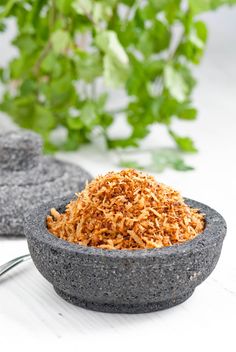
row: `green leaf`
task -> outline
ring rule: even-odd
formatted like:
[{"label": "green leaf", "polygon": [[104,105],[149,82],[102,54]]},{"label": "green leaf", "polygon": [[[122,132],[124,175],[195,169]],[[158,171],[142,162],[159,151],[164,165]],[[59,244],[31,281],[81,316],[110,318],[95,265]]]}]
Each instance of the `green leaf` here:
[{"label": "green leaf", "polygon": [[137,141],[131,137],[124,139],[108,139],[107,141],[107,145],[109,149],[120,148],[137,147],[138,145]]},{"label": "green leaf", "polygon": [[76,68],[78,75],[79,79],[81,79],[87,82],[91,82],[97,77],[102,76],[103,70],[103,64],[102,59],[100,54],[96,52],[94,53],[90,53],[82,52],[78,54],[80,55],[74,57],[75,65],[76,63]]},{"label": "green leaf", "polygon": [[112,57],[116,58],[117,62],[125,66],[128,65],[129,61],[128,55],[126,53],[119,40],[117,35],[118,34],[113,31],[109,30],[101,32],[96,36],[96,43],[100,49],[108,55]]},{"label": "green leaf", "polygon": [[14,6],[19,0],[8,0],[6,6],[5,4],[4,9],[0,14],[0,19],[1,19],[8,16],[9,15],[11,11]]},{"label": "green leaf", "polygon": [[177,54],[179,55],[183,55],[189,60],[195,64],[198,64],[203,54],[203,50],[204,50],[207,39],[207,29],[205,24],[201,21],[196,21],[198,22],[191,22],[188,26],[187,30],[187,34],[183,41],[180,44],[177,50]]},{"label": "green leaf", "polygon": [[0,79],[3,83],[4,81],[4,69],[0,67]]},{"label": "green leaf", "polygon": [[115,88],[123,85],[126,80],[128,73],[127,66],[123,66],[125,65],[119,63],[113,55],[105,55],[104,60],[104,78],[106,83],[108,87]]},{"label": "green leaf", "polygon": [[198,48],[201,49],[203,49],[207,39],[207,29],[205,23],[201,21],[198,21],[193,24],[193,26],[190,31],[189,38],[190,42]]},{"label": "green leaf", "polygon": [[78,142],[78,138],[77,136],[73,137],[72,136],[70,133],[69,136],[67,140],[64,144],[63,146],[63,150],[68,151],[66,152],[71,151],[76,151],[78,148],[80,144],[79,140]]},{"label": "green leaf", "polygon": [[74,0],[72,5],[76,12],[81,15],[87,15],[91,13],[93,8],[93,4],[91,0]]},{"label": "green leaf", "polygon": [[130,57],[130,61],[131,65],[128,77],[126,83],[126,88],[129,94],[132,95],[143,95],[143,94],[147,95],[147,72],[145,72],[145,68],[142,62],[135,57],[135,56],[131,54]]},{"label": "green leaf", "polygon": [[169,64],[165,66],[164,71],[164,82],[165,86],[168,90],[172,97],[176,99],[177,101],[182,102],[186,99],[188,90],[188,88],[184,79],[180,72],[175,69],[172,65]]},{"label": "green leaf", "polygon": [[187,87],[187,95],[189,95],[194,87],[196,83],[196,81],[192,74],[192,73],[189,67],[188,66],[183,64],[178,63],[174,66],[176,66],[176,69],[183,78]]},{"label": "green leaf", "polygon": [[45,137],[44,141],[43,152],[46,154],[53,154],[58,151],[58,146],[57,146],[52,143],[47,139]]},{"label": "green leaf", "polygon": [[204,12],[217,9],[219,7],[223,5],[232,5],[236,3],[236,0],[194,0],[189,0],[189,5],[194,15]]},{"label": "green leaf", "polygon": [[97,99],[96,102],[96,107],[98,112],[101,113],[104,111],[107,101],[108,97],[108,93],[106,92],[101,94],[100,95]]},{"label": "green leaf", "polygon": [[145,168],[145,167],[141,165],[137,162],[133,160],[125,161],[126,160],[122,160],[119,162],[119,166],[125,168],[131,168],[135,169],[144,170]]},{"label": "green leaf", "polygon": [[97,35],[96,40],[97,45],[105,54],[103,59],[104,71],[104,76],[107,86],[112,87],[118,87],[124,84],[128,76],[129,68],[129,58],[121,44],[116,33],[112,31],[103,31]]},{"label": "green leaf", "polygon": [[148,107],[143,106],[138,102],[136,103],[130,103],[129,106],[127,114],[127,120],[132,127],[132,135],[130,135],[134,138],[139,138],[137,139],[143,138],[147,135],[149,131],[149,127],[152,123],[156,121],[156,117],[154,114],[155,112],[158,116],[159,115],[159,111],[157,107],[153,108],[154,101],[151,106],[146,106]]},{"label": "green leaf", "polygon": [[[162,170],[167,167],[182,170],[188,169],[179,150],[196,151],[195,147],[190,137],[181,137],[172,131],[173,119],[194,120],[198,113],[192,105],[191,93],[196,83],[192,73],[192,64],[198,64],[204,52],[207,39],[207,29],[204,21],[198,19],[195,14],[227,4],[234,4],[236,0],[191,0],[186,2],[179,0],[151,0],[139,2],[135,0],[59,0],[50,2],[46,0],[36,1],[2,0],[0,6],[0,32],[11,18],[17,25],[17,31],[12,42],[19,55],[0,70],[0,82],[3,86],[3,94],[0,109],[4,111],[20,126],[38,131],[43,136],[45,143],[45,150],[53,152],[57,149],[75,150],[83,143],[91,142],[98,132],[103,135],[108,147],[118,148],[135,147],[148,135],[153,125],[164,125],[179,148],[178,152],[158,152],[158,157],[148,166],[150,170]],[[130,135],[119,139],[109,139],[109,126],[113,125],[119,113],[123,113],[131,130]],[[64,145],[54,146],[50,139],[51,133],[58,126],[63,126],[67,132],[67,139]],[[107,111],[111,95],[120,93],[113,88],[123,88],[125,97],[118,111]],[[175,30],[176,24],[183,29],[179,44],[175,43]],[[98,95],[105,90],[106,94]]]},{"label": "green leaf", "polygon": [[176,0],[157,0],[159,1],[154,0],[150,0],[150,2],[158,12],[164,10],[170,5],[174,3],[178,3],[180,1]]},{"label": "green leaf", "polygon": [[189,171],[194,169],[190,166],[186,164],[181,154],[177,150],[168,148],[163,148],[152,152],[152,161],[148,168],[150,171],[159,173],[164,171],[167,168],[172,168],[179,171]]},{"label": "green leaf", "polygon": [[202,21],[198,21],[194,23],[194,27],[196,31],[198,38],[205,44],[207,40],[208,34],[208,32],[206,24]]},{"label": "green leaf", "polygon": [[41,64],[41,68],[43,72],[51,75],[55,78],[57,78],[62,74],[63,70],[62,65],[58,57],[54,52],[50,52],[43,60]]},{"label": "green leaf", "polygon": [[[178,171],[188,171],[193,170],[193,167],[185,163],[182,153],[176,149],[166,148],[160,148],[150,152],[151,161],[146,164],[142,164],[138,161],[130,157],[127,160],[127,156],[124,160],[122,156],[119,162],[119,166],[127,168],[134,168],[142,170],[145,170],[149,172],[161,173],[165,170],[169,168],[174,169]],[[137,160],[137,154],[136,157]],[[134,154],[135,157],[135,153]]]},{"label": "green leaf", "polygon": [[0,22],[0,32],[4,32],[6,28],[6,26],[4,22]]},{"label": "green leaf", "polygon": [[82,122],[80,117],[68,117],[67,119],[67,123],[68,127],[72,130],[80,130],[82,129],[84,125],[83,122]]},{"label": "green leaf", "polygon": [[165,61],[162,59],[156,60],[158,59],[153,59],[151,60],[150,58],[143,62],[143,66],[145,73],[144,73],[146,78],[148,76],[150,80],[154,80],[159,76],[163,74],[163,72],[165,65]]},{"label": "green leaf", "polygon": [[22,95],[23,96],[31,94],[34,94],[37,90],[37,85],[35,81],[31,79],[28,79],[24,80],[20,88],[20,91]]},{"label": "green leaf", "polygon": [[33,125],[34,119],[33,121],[32,117],[34,115],[34,111],[35,103],[36,103],[34,95],[30,94],[29,94],[25,96],[17,97],[11,97],[7,92],[4,96],[4,100],[1,104],[1,110],[7,113],[12,117],[13,121],[23,128],[33,129]]},{"label": "green leaf", "polygon": [[91,101],[87,101],[81,109],[80,118],[84,125],[90,129],[96,125],[97,125],[99,120],[98,117],[95,104]]},{"label": "green leaf", "polygon": [[124,49],[119,41],[117,34],[113,31],[107,30],[109,31],[104,31],[99,33],[96,37],[96,43],[99,48],[105,53],[103,61],[104,67],[104,76],[106,84],[110,87],[117,87],[123,84],[126,80],[128,76],[129,68],[129,59]]},{"label": "green leaf", "polygon": [[34,110],[33,121],[33,129],[38,132],[41,133],[45,131],[48,131],[54,128],[56,124],[55,116],[53,114],[50,110],[42,105],[36,105]]},{"label": "green leaf", "polygon": [[24,62],[23,57],[18,57],[20,58],[16,58],[10,61],[9,66],[10,71],[10,75],[11,79],[17,79],[21,77],[22,78],[24,70]]},{"label": "green leaf", "polygon": [[179,104],[179,103],[168,94],[162,94],[164,95],[159,98],[159,110],[158,119],[157,121],[168,126],[171,124],[172,118],[172,117],[177,115]]},{"label": "green leaf", "polygon": [[194,30],[192,30],[189,35],[189,40],[193,45],[199,49],[203,49],[204,45],[204,43],[198,36],[196,31]]},{"label": "green leaf", "polygon": [[113,123],[114,119],[113,115],[110,114],[105,112],[103,112],[99,114],[99,123],[105,130]]},{"label": "green leaf", "polygon": [[9,98],[2,104],[1,109],[7,112],[13,116],[15,122],[17,122],[21,127],[35,130],[36,131],[43,135],[50,130],[56,127],[56,120],[54,115],[49,109],[42,105],[39,105],[37,101],[35,101],[33,94],[29,94],[24,96],[15,98]]},{"label": "green leaf", "polygon": [[197,116],[197,110],[194,108],[186,106],[187,107],[183,106],[185,107],[180,106],[179,110],[177,114],[177,117],[184,120],[195,120]]},{"label": "green leaf", "polygon": [[68,137],[65,143],[63,144],[62,149],[66,151],[74,151],[78,149],[78,148],[81,144],[86,142],[86,138],[81,131],[71,130],[69,130],[68,135]]},{"label": "green leaf", "polygon": [[176,159],[174,163],[172,165],[173,169],[174,169],[178,171],[190,171],[195,170],[193,169],[195,168],[190,165],[186,164],[184,160],[182,159]]},{"label": "green leaf", "polygon": [[165,24],[158,20],[155,20],[150,28],[145,29],[141,34],[137,48],[147,57],[148,57],[152,54],[156,54],[167,48],[169,46],[171,37],[170,32],[168,28]]},{"label": "green leaf", "polygon": [[95,2],[93,5],[93,19],[96,23],[100,21],[107,21],[111,18],[112,14],[112,7],[105,3],[101,2]]},{"label": "green leaf", "polygon": [[178,146],[182,151],[194,153],[198,151],[197,150],[192,139],[188,137],[181,137],[179,136],[171,130],[169,130],[169,133],[171,136],[175,141]]},{"label": "green leaf", "polygon": [[55,79],[49,84],[44,85],[44,94],[45,94],[47,98],[51,108],[54,110],[60,110],[66,107],[70,107],[74,105],[76,94],[75,89],[72,80],[71,75],[67,73],[66,72],[64,76],[59,78],[60,79]]},{"label": "green leaf", "polygon": [[141,121],[141,123],[134,126],[133,125],[133,130],[131,136],[132,139],[137,140],[142,139],[148,135],[150,131],[148,127],[146,126],[149,124],[142,123]]},{"label": "green leaf", "polygon": [[193,0],[189,0],[189,5],[191,9],[193,14],[195,15],[202,12],[209,11],[211,8],[212,4],[212,0],[197,0],[199,1]]},{"label": "green leaf", "polygon": [[58,54],[62,53],[70,44],[70,36],[68,32],[60,29],[59,29],[53,33],[51,37],[52,47],[55,53]]},{"label": "green leaf", "polygon": [[150,1],[146,3],[145,6],[142,7],[142,10],[141,8],[137,11],[139,15],[142,19],[143,21],[148,20],[154,19],[153,18],[153,12],[156,11],[156,10],[152,3],[150,3]]},{"label": "green leaf", "polygon": [[70,13],[72,2],[73,4],[73,0],[57,0],[55,3],[60,12],[61,12],[66,15],[68,15]]},{"label": "green leaf", "polygon": [[21,35],[18,35],[16,38],[12,43],[16,45],[24,54],[29,55],[30,55],[35,51],[39,49],[39,47],[35,41],[35,39],[30,35],[25,34]]}]

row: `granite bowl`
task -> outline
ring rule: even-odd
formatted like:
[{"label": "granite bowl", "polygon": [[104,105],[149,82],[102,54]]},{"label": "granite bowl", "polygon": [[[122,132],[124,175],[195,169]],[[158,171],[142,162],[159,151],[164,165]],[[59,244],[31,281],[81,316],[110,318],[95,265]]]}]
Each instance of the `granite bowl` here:
[{"label": "granite bowl", "polygon": [[27,214],[25,220],[25,232],[31,256],[36,267],[43,276],[53,285],[57,294],[67,301],[81,307],[98,311],[117,313],[141,313],[155,311],[172,307],[183,302],[191,296],[197,286],[206,279],[216,266],[221,252],[223,242],[226,232],[226,222],[218,212],[203,204],[193,200],[185,199],[186,203],[191,207],[197,208],[206,215],[206,224],[204,232],[193,239],[182,244],[157,249],[137,250],[108,250],[74,244],[58,238],[48,232],[45,220],[52,207],[62,212],[72,197],[61,199],[45,204]]},{"label": "granite bowl", "polygon": [[58,160],[53,157],[43,155],[42,150],[43,142],[41,137],[36,133],[22,129],[17,130],[4,133],[0,133],[0,236],[8,237],[15,236],[23,236],[23,224],[25,211],[33,208],[43,202],[47,203],[57,197],[62,197],[75,190],[79,191],[83,189],[87,181],[91,181],[92,177],[87,171],[77,165]]}]

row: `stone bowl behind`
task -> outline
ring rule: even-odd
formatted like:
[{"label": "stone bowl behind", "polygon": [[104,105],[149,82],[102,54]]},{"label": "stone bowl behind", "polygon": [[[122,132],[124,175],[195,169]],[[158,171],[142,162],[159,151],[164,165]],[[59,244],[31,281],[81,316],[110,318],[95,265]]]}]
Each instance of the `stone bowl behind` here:
[{"label": "stone bowl behind", "polygon": [[52,206],[62,213],[72,197],[68,198],[59,199],[43,205],[27,214],[25,220],[25,233],[28,243],[29,250],[36,268],[54,287],[55,291],[66,301],[84,308],[105,312],[122,313],[141,313],[155,311],[171,307],[181,303],[191,296],[197,286],[208,277],[217,264],[226,232],[226,222],[218,212],[203,204],[193,200],[185,199],[186,203],[191,207],[198,208],[206,217],[206,224],[204,232],[193,239],[182,244],[157,249],[137,250],[108,250],[78,245],[59,239],[47,231],[46,218]]}]

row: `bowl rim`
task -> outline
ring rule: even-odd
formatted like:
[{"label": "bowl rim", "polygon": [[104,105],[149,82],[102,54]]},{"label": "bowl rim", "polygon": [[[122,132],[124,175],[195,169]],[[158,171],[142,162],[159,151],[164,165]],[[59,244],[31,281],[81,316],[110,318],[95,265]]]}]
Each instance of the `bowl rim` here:
[{"label": "bowl rim", "polygon": [[127,250],[129,249],[118,250],[114,249],[110,250],[89,246],[85,246],[73,243],[60,239],[49,232],[46,226],[46,216],[49,215],[50,208],[55,208],[61,211],[65,210],[65,205],[69,203],[75,195],[70,193],[70,196],[55,199],[52,201],[42,205],[27,212],[25,216],[24,230],[27,241],[36,240],[41,242],[57,250],[66,251],[71,254],[74,254],[99,257],[99,256],[111,258],[140,258],[169,256],[175,254],[185,255],[191,252],[201,251],[203,247],[208,247],[214,245],[216,241],[221,240],[222,242],[226,234],[227,227],[224,218],[217,211],[206,205],[197,201],[185,197],[184,200],[190,207],[196,208],[205,215],[205,227],[204,231],[193,239],[171,246],[149,249],[145,249]]}]

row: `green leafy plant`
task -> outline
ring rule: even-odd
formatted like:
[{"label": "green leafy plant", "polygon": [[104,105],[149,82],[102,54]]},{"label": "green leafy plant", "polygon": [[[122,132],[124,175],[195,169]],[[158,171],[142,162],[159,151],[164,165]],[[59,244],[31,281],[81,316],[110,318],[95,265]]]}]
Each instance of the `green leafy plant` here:
[{"label": "green leafy plant", "polygon": [[[146,170],[150,172],[154,172],[159,173],[163,172],[168,167],[178,171],[186,171],[193,170],[193,167],[186,164],[179,150],[172,148],[157,148],[159,149],[146,151],[145,149],[140,152],[146,156],[145,160],[146,159],[150,159],[149,163],[141,164],[138,156],[139,155],[132,156],[131,160],[128,154],[120,158],[119,165],[126,168],[134,168],[142,170]],[[137,160],[134,160],[135,156]]]},{"label": "green leafy plant", "polygon": [[[214,9],[223,4],[233,4],[236,0],[151,0],[147,1],[133,0],[39,0],[0,0],[0,30],[5,31],[7,19],[12,17],[16,20],[18,31],[12,43],[18,50],[18,56],[10,61],[8,66],[0,69],[0,78],[4,87],[4,92],[0,106],[1,110],[7,113],[16,123],[22,127],[34,130],[43,136],[45,143],[45,151],[50,152],[58,150],[75,150],[83,143],[90,142],[94,137],[94,131],[98,131],[103,136],[108,148],[138,147],[140,141],[147,136],[153,123],[165,125],[170,136],[182,152],[195,152],[196,148],[191,138],[178,135],[173,129],[173,119],[194,120],[197,115],[197,109],[192,105],[191,94],[196,82],[192,74],[192,66],[200,63],[207,38],[207,29],[205,23],[197,17],[199,13]],[[109,128],[114,122],[118,113],[123,113],[131,129],[130,135],[124,138],[116,139],[110,137]],[[162,168],[168,166],[183,170],[188,168],[175,150],[172,154],[170,149],[164,156],[160,154]],[[107,108],[111,90],[124,88],[128,99],[119,109],[112,111]],[[67,133],[66,138],[59,144],[53,142],[52,132],[61,125]],[[159,157],[154,153],[152,166]],[[96,88],[102,84],[103,90]]]}]

